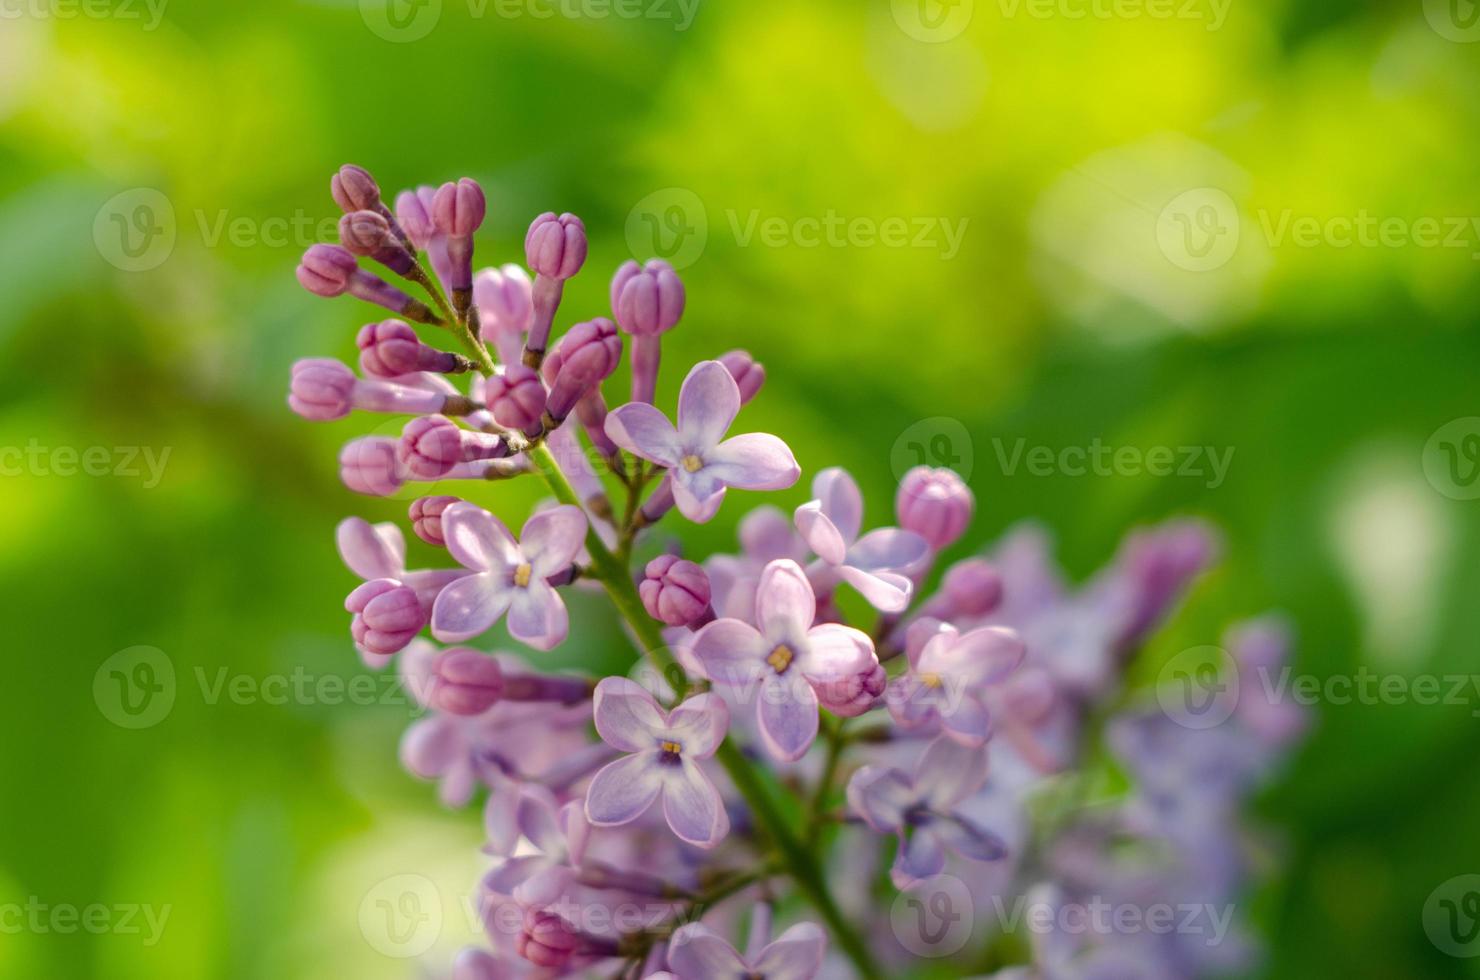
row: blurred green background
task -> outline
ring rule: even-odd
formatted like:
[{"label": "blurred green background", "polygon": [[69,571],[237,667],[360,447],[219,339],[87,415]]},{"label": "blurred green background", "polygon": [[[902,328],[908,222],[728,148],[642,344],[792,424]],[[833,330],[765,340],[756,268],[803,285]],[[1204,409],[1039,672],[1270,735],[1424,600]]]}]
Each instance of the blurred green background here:
[{"label": "blurred green background", "polygon": [[[1480,504],[1471,467],[1448,474],[1446,453],[1479,431],[1480,29],[1469,1],[1331,4],[1320,0],[897,0],[486,0],[260,2],[0,0],[0,505],[0,586],[10,667],[0,688],[0,907],[149,905],[170,915],[157,937],[142,917],[99,934],[0,926],[0,976],[22,978],[404,978],[416,969],[365,944],[358,917],[367,888],[395,873],[427,874],[454,895],[482,871],[476,814],[447,814],[394,760],[410,710],[395,691],[337,688],[360,675],[340,601],[354,583],[332,547],[339,517],[403,518],[405,502],[355,498],[337,483],[336,447],[378,420],[310,426],[284,406],[288,367],[297,356],[348,356],[369,307],[311,297],[293,281],[297,257],[336,217],[327,178],[342,161],[369,166],[386,190],[473,175],[489,193],[479,264],[520,260],[526,222],[546,208],[580,213],[594,236],[587,271],[568,288],[562,321],[605,313],[609,271],[634,253],[672,255],[690,288],[687,319],[667,341],[666,399],[691,361],[744,345],[768,365],[770,382],[746,420],[789,440],[808,475],[774,502],[794,507],[821,466],[845,464],[864,484],[871,522],[883,523],[909,443],[942,435],[980,502],[970,550],[1026,517],[1049,524],[1075,577],[1097,568],[1129,526],[1177,513],[1206,514],[1226,531],[1226,559],[1148,652],[1153,658],[1214,641],[1227,620],[1280,607],[1299,624],[1298,671],[1323,676],[1480,674]],[[1275,978],[1480,976],[1426,938],[1424,903],[1449,878],[1480,870],[1480,694],[1456,704],[1322,704],[1317,731],[1258,808],[1287,844],[1255,909]],[[1089,447],[1210,447],[1233,454],[1226,475],[1037,475],[1011,463],[1015,447]],[[105,660],[136,645],[161,650],[177,681],[169,713],[136,730],[110,720]],[[577,599],[564,661],[617,657],[624,641],[600,602]],[[692,536],[697,552],[730,547],[746,494]],[[485,501],[516,515],[539,495],[533,486],[489,487]],[[297,674],[317,692],[277,705],[263,679]],[[472,930],[451,915],[428,962],[446,958]]]}]

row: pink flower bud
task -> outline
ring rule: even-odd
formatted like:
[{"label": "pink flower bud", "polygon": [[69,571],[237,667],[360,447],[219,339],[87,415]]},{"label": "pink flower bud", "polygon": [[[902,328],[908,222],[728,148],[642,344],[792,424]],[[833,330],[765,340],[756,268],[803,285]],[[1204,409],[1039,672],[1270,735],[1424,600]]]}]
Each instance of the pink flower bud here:
[{"label": "pink flower bud", "polygon": [[473,287],[475,301],[485,321],[485,332],[493,332],[488,329],[492,325],[497,331],[523,333],[527,331],[533,317],[532,294],[532,283],[524,269],[511,263],[501,267],[481,270],[475,277]]},{"label": "pink flower bud", "polygon": [[542,418],[546,405],[546,391],[537,371],[520,364],[506,366],[504,373],[487,378],[484,385],[484,398],[498,424],[506,428],[521,431],[530,436],[536,435],[542,430]]},{"label": "pink flower bud", "polygon": [[947,570],[942,581],[942,592],[950,602],[952,611],[958,615],[979,616],[988,614],[1000,604],[1003,593],[1003,584],[1001,576],[991,564],[984,559],[974,558],[956,563]]},{"label": "pink flower bud", "polygon": [[342,449],[339,459],[341,480],[351,491],[369,496],[389,496],[397,492],[404,483],[404,477],[397,461],[397,441],[392,438],[371,436],[353,440]]},{"label": "pink flower bud", "polygon": [[685,292],[682,282],[669,264],[661,259],[652,259],[644,266],[629,260],[618,269],[611,286],[612,307],[618,323],[624,332],[635,335],[649,336],[665,332],[677,324],[683,313],[685,305]]},{"label": "pink flower bud", "polygon": [[365,210],[348,213],[341,218],[339,225],[340,240],[344,247],[354,254],[371,258],[400,275],[406,275],[415,265],[415,258],[392,232],[389,221],[377,212]]},{"label": "pink flower bud", "polygon": [[537,217],[531,225],[526,237],[526,255],[529,267],[538,275],[560,280],[572,278],[581,268],[587,256],[588,244],[584,225],[578,217],[568,213],[557,216],[551,211]]},{"label": "pink flower bud", "polygon": [[751,401],[763,386],[766,376],[764,367],[754,359],[746,350],[734,350],[723,355],[718,359],[727,368],[739,387],[742,405]]},{"label": "pink flower bud", "polygon": [[839,717],[855,717],[869,710],[883,694],[887,685],[887,673],[884,667],[875,661],[860,672],[841,679],[819,685],[816,689],[821,705]]},{"label": "pink flower bud", "polygon": [[440,653],[433,662],[434,677],[431,684],[429,697],[433,706],[450,714],[469,716],[481,714],[499,700],[504,686],[502,672],[497,661],[485,654],[468,648],[452,648]]},{"label": "pink flower bud", "polygon": [[338,206],[346,212],[366,210],[375,210],[382,204],[380,188],[370,173],[359,166],[347,164],[341,167],[331,179],[331,193]]},{"label": "pink flower bud", "polygon": [[317,295],[329,298],[339,296],[348,290],[353,276],[359,269],[353,254],[341,246],[325,244],[315,244],[307,249],[297,269],[297,278],[304,287]]},{"label": "pink flower bud", "polygon": [[961,538],[970,520],[974,509],[974,497],[960,477],[950,469],[919,466],[909,471],[902,480],[896,499],[896,511],[900,526],[921,535],[938,552]]},{"label": "pink flower bud", "polygon": [[550,414],[556,421],[563,421],[580,398],[589,390],[612,374],[620,362],[622,345],[615,326],[610,320],[600,318],[574,326],[564,336],[546,364],[546,377],[554,379],[547,407]]},{"label": "pink flower bud", "polygon": [[437,230],[454,238],[470,238],[483,223],[486,213],[486,199],[480,184],[469,178],[464,178],[454,183],[444,183],[436,192],[433,198],[431,216]]},{"label": "pink flower bud", "polygon": [[346,365],[334,359],[316,358],[298,360],[292,367],[288,402],[293,411],[307,419],[315,421],[330,421],[347,416],[353,407],[353,399],[358,379]]},{"label": "pink flower bud", "polygon": [[413,529],[419,538],[434,546],[445,547],[446,543],[442,521],[442,516],[447,508],[463,501],[455,496],[442,495],[418,498],[410,506],[409,515],[413,525]]},{"label": "pink flower bud", "polygon": [[518,955],[537,966],[555,970],[562,969],[568,965],[582,945],[582,938],[575,928],[553,912],[530,908],[526,913],[522,932],[516,943]]},{"label": "pink flower bud", "polygon": [[452,373],[461,370],[462,366],[457,355],[437,350],[421,342],[413,328],[400,320],[388,320],[364,325],[357,337],[357,345],[360,350],[360,365],[366,374],[389,378],[421,371]]},{"label": "pink flower bud", "polygon": [[427,250],[438,232],[431,216],[432,204],[436,191],[431,186],[424,186],[414,190],[404,191],[396,197],[395,210],[397,218],[415,247],[422,250]]},{"label": "pink flower bud", "polygon": [[397,460],[408,475],[420,480],[434,480],[447,475],[460,463],[474,460],[502,458],[508,450],[500,437],[494,434],[474,432],[460,427],[443,415],[428,415],[412,419],[406,425],[396,451]]},{"label": "pink flower bud", "polygon": [[650,562],[646,567],[644,580],[639,584],[639,592],[645,608],[652,617],[670,626],[689,626],[704,617],[710,611],[711,591],[709,579],[703,568],[693,562],[680,559],[672,555],[662,555]]},{"label": "pink flower bud", "polygon": [[355,615],[351,625],[351,632],[357,644],[370,653],[382,655],[392,654],[404,648],[427,623],[427,614],[415,591],[393,579],[377,579],[363,583],[346,598],[346,609]]}]

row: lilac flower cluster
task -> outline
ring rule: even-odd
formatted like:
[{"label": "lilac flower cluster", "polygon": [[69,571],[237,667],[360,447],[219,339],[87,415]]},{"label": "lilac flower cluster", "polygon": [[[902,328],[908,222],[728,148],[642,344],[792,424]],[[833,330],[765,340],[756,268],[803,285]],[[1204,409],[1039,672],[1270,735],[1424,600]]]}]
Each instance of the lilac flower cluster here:
[{"label": "lilac flower cluster", "polygon": [[[655,404],[663,337],[685,314],[685,286],[663,260],[623,264],[611,280],[611,315],[573,323],[554,340],[565,284],[584,268],[589,246],[581,219],[551,212],[534,218],[525,240],[525,262],[474,271],[472,245],[488,203],[473,179],[403,192],[389,208],[370,173],[347,165],[331,181],[344,215],[339,244],[310,247],[297,272],[302,285],[322,297],[347,293],[395,313],[358,331],[359,370],[329,359],[294,364],[288,405],[302,417],[326,422],[357,411],[409,417],[399,436],[354,439],[340,455],[342,481],[356,493],[389,497],[414,481],[437,485],[408,508],[413,534],[445,559],[412,571],[399,527],[349,518],[338,527],[338,549],[361,583],[345,599],[354,646],[372,670],[394,662],[426,710],[402,740],[402,762],[457,808],[483,794],[489,868],[478,888],[490,948],[465,951],[453,969],[458,980],[579,975],[800,980],[822,975],[879,977],[907,970],[902,936],[886,927],[891,894],[949,872],[981,898],[1034,894],[1061,904],[1103,894],[1122,900],[1232,901],[1246,882],[1237,831],[1239,805],[1301,729],[1300,717],[1244,699],[1225,726],[1193,732],[1121,698],[1126,666],[1213,558],[1214,540],[1204,525],[1182,521],[1133,534],[1107,569],[1078,589],[1060,580],[1040,531],[1018,529],[991,551],[936,568],[972,520],[974,495],[954,472],[919,467],[900,481],[892,526],[868,529],[860,487],[844,469],[821,469],[792,515],[761,505],[739,522],[740,550],[695,561],[654,528],[667,517],[709,522],[729,492],[792,488],[803,473],[788,445],[771,433],[732,433],[742,408],[762,390],[766,372],[747,352],[733,351],[689,366],[672,416]],[[1244,947],[1200,950],[1176,937],[1066,934],[1034,937],[1031,960],[1000,977],[1190,977],[1238,966]],[[585,586],[606,592],[642,654],[630,676],[597,678],[538,670],[538,659],[468,647],[500,622],[518,645],[545,652],[567,641],[571,623],[562,592]],[[480,480],[540,479],[552,497],[518,531],[476,502]],[[1135,788],[1112,802],[1065,801],[1090,784],[1102,739]],[[1238,657],[1267,666],[1286,655],[1283,634],[1257,623],[1229,640]],[[1001,961],[992,928],[981,928],[962,968]],[[630,400],[609,408],[606,387],[630,345]],[[364,267],[363,257],[425,292],[421,301]],[[773,937],[773,913],[799,918]],[[842,608],[871,610],[853,625]]]}]

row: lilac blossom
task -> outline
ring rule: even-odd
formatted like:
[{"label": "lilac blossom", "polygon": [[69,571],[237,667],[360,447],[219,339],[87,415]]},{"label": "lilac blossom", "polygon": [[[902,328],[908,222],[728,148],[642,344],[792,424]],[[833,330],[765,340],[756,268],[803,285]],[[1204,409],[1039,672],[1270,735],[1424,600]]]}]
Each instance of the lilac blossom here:
[{"label": "lilac blossom", "polygon": [[973,495],[962,479],[953,471],[943,468],[936,469],[920,466],[909,471],[901,481],[896,498],[896,511],[901,526],[917,533],[927,540],[931,548],[937,551],[944,549],[961,537],[969,523],[974,509]]},{"label": "lilac blossom", "polygon": [[729,371],[717,361],[702,361],[693,368],[685,380],[679,397],[678,422],[676,429],[661,412],[650,405],[636,401],[615,409],[607,419],[606,432],[620,447],[667,469],[678,508],[685,517],[698,523],[708,522],[719,508],[728,487],[755,490],[776,490],[793,486],[801,472],[789,448],[774,435],[757,433],[724,438],[740,407],[739,389]]},{"label": "lilac blossom", "polygon": [[483,633],[506,613],[510,635],[536,649],[547,650],[564,641],[569,619],[562,599],[544,580],[566,568],[578,554],[587,529],[587,519],[578,507],[560,506],[531,516],[517,542],[504,525],[484,510],[466,502],[451,506],[443,513],[443,528],[450,554],[473,573],[439,594],[430,618],[433,635],[442,642],[461,642]]},{"label": "lilac blossom", "polygon": [[775,758],[786,761],[799,760],[815,739],[819,725],[818,706],[852,702],[862,678],[872,678],[878,665],[871,639],[859,630],[836,623],[814,624],[817,609],[814,591],[797,563],[783,559],[768,564],[757,587],[753,624],[739,619],[720,619],[704,627],[694,638],[692,650],[709,679],[718,684],[741,689],[755,696],[758,727],[767,749]]},{"label": "lilac blossom", "polygon": [[814,583],[825,589],[839,578],[853,586],[873,605],[883,612],[898,613],[907,609],[914,586],[907,573],[925,560],[930,550],[924,538],[911,531],[894,528],[880,528],[860,537],[863,515],[863,500],[855,480],[842,468],[829,468],[818,473],[812,485],[814,499],[795,510],[795,525],[805,541],[819,557],[819,567],[812,575]]},{"label": "lilac blossom", "polygon": [[[443,588],[467,573],[460,570],[433,570],[407,571],[405,539],[397,526],[390,523],[372,525],[359,518],[347,518],[337,527],[336,538],[340,557],[350,569],[366,581],[354,591],[346,603],[359,625],[352,625],[358,647],[369,665],[378,669],[389,661],[390,655],[405,647],[429,619],[434,602]],[[417,602],[414,608],[406,602],[406,592]]]},{"label": "lilac blossom", "polygon": [[1018,668],[1025,656],[1024,644],[1015,632],[1002,626],[982,627],[963,634],[948,624],[921,621],[907,650],[911,671],[890,690],[889,707],[896,721],[905,728],[914,729],[931,722],[939,722],[945,734],[967,746],[979,749],[991,734],[991,718],[983,697],[987,688],[1004,680]]},{"label": "lilac blossom", "polygon": [[678,929],[669,942],[668,963],[674,977],[683,980],[812,980],[821,970],[827,942],[825,933],[814,923],[802,922],[789,928],[774,940],[748,956],[742,956],[733,946],[702,923],[691,923]]},{"label": "lilac blossom", "polygon": [[897,769],[865,765],[854,774],[847,787],[848,804],[877,832],[897,835],[900,846],[890,875],[899,888],[942,872],[948,851],[972,861],[996,861],[1006,856],[1007,847],[998,835],[961,814],[957,806],[980,789],[987,779],[987,754],[943,736],[931,742],[919,760],[913,776]]},{"label": "lilac blossom", "polygon": [[596,687],[593,712],[597,731],[607,744],[629,754],[603,768],[595,775],[587,792],[585,807],[587,817],[595,826],[619,826],[635,820],[661,796],[664,816],[673,833],[684,841],[709,849],[717,845],[729,832],[729,818],[720,795],[699,763],[715,753],[728,727],[728,708],[716,694],[702,694],[687,700],[666,715],[649,692],[628,679],[608,677]]}]

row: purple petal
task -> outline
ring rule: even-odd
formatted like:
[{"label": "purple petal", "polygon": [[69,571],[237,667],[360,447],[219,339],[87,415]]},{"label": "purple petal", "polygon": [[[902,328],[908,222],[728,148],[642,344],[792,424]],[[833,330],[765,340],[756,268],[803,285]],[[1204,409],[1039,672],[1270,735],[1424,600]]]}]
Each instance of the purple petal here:
[{"label": "purple petal", "polygon": [[828,565],[837,565],[842,563],[847,553],[847,544],[841,532],[823,512],[821,502],[814,500],[797,508],[794,515],[795,526],[808,546]]},{"label": "purple petal", "polygon": [[798,675],[793,681],[774,674],[763,680],[758,695],[757,716],[762,739],[770,753],[780,761],[795,761],[803,756],[816,738],[819,725],[818,699],[812,688]]},{"label": "purple petal", "polygon": [[739,489],[756,490],[777,490],[792,487],[800,477],[800,468],[788,446],[776,436],[763,433],[750,433],[729,438],[710,450],[704,457],[707,469],[729,486]]},{"label": "purple petal", "polygon": [[821,505],[822,511],[838,529],[849,546],[857,540],[862,526],[863,504],[861,493],[856,482],[847,471],[840,467],[831,467],[818,473],[812,484],[812,495]]},{"label": "purple petal", "polygon": [[763,659],[770,652],[763,637],[753,626],[736,619],[719,619],[703,627],[694,636],[691,649],[703,668],[705,676],[713,682],[738,687],[750,683],[762,668]]},{"label": "purple petal", "polygon": [[964,695],[954,711],[947,712],[944,707],[939,711],[945,734],[968,748],[980,748],[986,743],[991,734],[991,720],[988,710],[978,698],[968,695]]},{"label": "purple petal", "polygon": [[945,850],[941,842],[934,834],[923,828],[917,828],[900,846],[890,875],[897,887],[904,888],[914,882],[939,874],[945,866]]},{"label": "purple petal", "polygon": [[519,787],[516,811],[518,831],[543,854],[555,860],[564,859],[566,852],[566,839],[559,826],[557,802],[547,788],[534,784]]},{"label": "purple petal", "polygon": [[988,757],[985,749],[967,747],[946,736],[940,736],[932,741],[921,757],[914,780],[916,789],[922,799],[939,812],[949,811],[960,801],[980,789],[987,779]]},{"label": "purple petal", "polygon": [[762,950],[759,956],[750,965],[753,973],[769,980],[812,980],[821,969],[827,942],[826,935],[820,927],[810,922],[801,922],[788,929]]},{"label": "purple petal", "polygon": [[680,767],[660,766],[664,771],[663,786],[663,810],[668,825],[680,839],[700,847],[709,848],[716,846],[729,832],[729,819],[719,793],[697,762],[690,758],[683,758]]},{"label": "purple petal", "polygon": [[512,856],[518,844],[520,835],[518,815],[521,804],[521,797],[517,788],[510,783],[494,790],[488,797],[484,811],[484,827],[488,844],[485,851],[498,856]]},{"label": "purple petal", "polygon": [[931,821],[930,831],[950,850],[966,859],[985,862],[999,860],[1007,856],[1009,849],[1005,841],[995,834],[974,822],[960,816],[943,816]]},{"label": "purple petal", "polygon": [[541,579],[532,577],[527,587],[509,589],[511,599],[508,609],[507,627],[511,636],[536,650],[549,650],[563,642],[568,632],[568,614],[563,601],[557,591]]},{"label": "purple petal", "polygon": [[678,406],[678,430],[681,441],[689,450],[703,453],[719,444],[737,415],[741,404],[739,389],[728,369],[719,361],[702,361],[695,365],[686,378],[681,389]]},{"label": "purple petal", "polygon": [[1020,666],[1026,654],[1025,645],[1016,632],[1006,627],[991,626],[970,631],[960,636],[950,646],[948,655],[953,671],[959,668],[968,684],[973,686],[993,684],[1001,681]]},{"label": "purple petal", "polygon": [[891,527],[877,529],[866,534],[849,549],[848,564],[873,572],[900,572],[913,568],[930,555],[929,543],[922,536],[910,531]]},{"label": "purple petal", "polygon": [[608,677],[599,682],[594,692],[593,717],[597,732],[606,743],[624,752],[641,752],[653,749],[667,727],[661,710],[650,692],[637,683],[623,677]]},{"label": "purple petal", "polygon": [[757,590],[756,611],[757,627],[768,642],[800,644],[816,618],[816,599],[811,585],[802,569],[793,561],[783,559],[770,562],[762,572]]},{"label": "purple petal", "polygon": [[434,779],[442,776],[465,750],[465,744],[455,722],[447,718],[436,716],[419,720],[409,727],[402,737],[399,755],[404,767],[421,779]]},{"label": "purple petal", "polygon": [[793,526],[780,509],[769,505],[764,505],[754,509],[741,520],[738,531],[742,549],[746,557],[762,563],[781,558],[799,560],[806,556],[798,554],[800,548]]},{"label": "purple petal", "polygon": [[716,751],[725,736],[729,722],[729,710],[724,700],[714,693],[706,693],[688,699],[673,710],[668,719],[668,730],[673,739],[681,744],[683,756],[692,759],[708,758]]},{"label": "purple petal", "polygon": [[594,826],[619,826],[633,821],[647,810],[663,789],[663,773],[658,751],[655,749],[619,759],[599,770],[592,780],[586,795],[585,808],[587,817]]},{"label": "purple petal", "polygon": [[701,923],[694,922],[677,929],[670,940],[667,957],[668,964],[680,980],[721,980],[744,977],[750,972],[749,967],[734,947]]},{"label": "purple petal", "polygon": [[608,415],[605,425],[606,434],[620,447],[644,458],[670,468],[680,465],[683,454],[678,433],[666,417],[649,403],[633,402],[616,408]]},{"label": "purple petal", "polygon": [[857,771],[848,784],[846,794],[851,808],[873,829],[882,833],[895,833],[903,826],[906,811],[919,802],[913,786],[906,775],[899,770],[866,764]]},{"label": "purple petal", "polygon": [[868,635],[856,629],[838,624],[822,624],[808,631],[804,653],[798,666],[809,681],[815,684],[836,684],[867,670],[876,662],[873,643]]},{"label": "purple petal", "polygon": [[384,578],[399,579],[405,572],[405,540],[397,526],[388,522],[373,526],[361,518],[351,517],[341,522],[336,529],[336,541],[340,555],[348,567],[365,580]]},{"label": "purple petal", "polygon": [[908,607],[913,590],[913,583],[906,577],[890,572],[871,572],[849,565],[842,565],[837,570],[840,577],[851,585],[873,606],[882,612],[893,613],[902,612]]},{"label": "purple petal", "polygon": [[578,507],[571,505],[561,505],[533,514],[523,527],[520,539],[520,550],[532,567],[533,577],[542,579],[565,569],[572,563],[584,543],[588,525],[584,512]]},{"label": "purple petal", "polygon": [[478,636],[492,626],[509,607],[513,590],[487,573],[477,573],[460,579],[443,589],[434,603],[431,619],[431,629],[434,636],[442,642],[456,643]]},{"label": "purple petal", "polygon": [[[672,482],[676,506],[686,519],[698,524],[707,523],[716,514],[725,496],[725,486],[714,479],[696,479],[685,473],[682,477],[675,477]],[[697,475],[702,477],[704,471]]]},{"label": "purple petal", "polygon": [[501,522],[486,510],[466,502],[461,502],[448,507],[443,514],[443,531],[448,550],[457,561],[466,567],[480,571],[518,564],[522,558],[513,536]]}]

